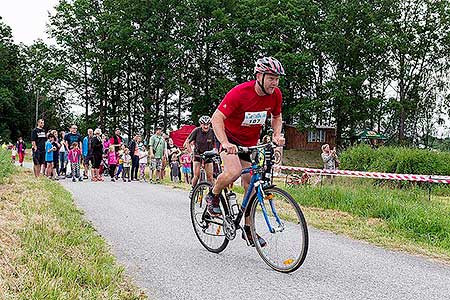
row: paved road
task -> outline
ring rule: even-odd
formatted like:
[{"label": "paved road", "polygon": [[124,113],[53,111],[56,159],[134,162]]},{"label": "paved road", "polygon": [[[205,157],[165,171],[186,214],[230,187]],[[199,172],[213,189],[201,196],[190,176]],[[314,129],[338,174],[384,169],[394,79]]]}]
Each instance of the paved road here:
[{"label": "paved road", "polygon": [[275,272],[265,265],[253,248],[247,247],[241,239],[231,242],[225,251],[218,255],[207,252],[197,240],[190,223],[189,206],[186,191],[161,186],[135,182],[102,183],[61,181],[64,186],[73,193],[77,205],[83,210],[99,232],[112,247],[113,252],[140,287],[144,288],[151,299],[205,299],[211,296],[221,299],[398,299],[450,299],[450,267],[421,258],[389,251],[323,231],[310,229],[310,249],[304,265],[297,271],[288,275]]}]

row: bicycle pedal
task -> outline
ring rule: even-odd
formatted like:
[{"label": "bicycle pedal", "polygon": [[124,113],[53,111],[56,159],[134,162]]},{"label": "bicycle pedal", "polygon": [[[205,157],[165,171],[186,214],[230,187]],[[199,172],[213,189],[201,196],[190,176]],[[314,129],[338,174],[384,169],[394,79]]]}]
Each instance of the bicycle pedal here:
[{"label": "bicycle pedal", "polygon": [[255,247],[254,243],[251,243],[247,236],[247,235],[243,229],[241,227],[242,233],[242,239],[244,239],[245,243],[246,241],[247,246],[251,247]]},{"label": "bicycle pedal", "polygon": [[223,221],[223,219],[222,215],[216,215],[218,216],[212,215],[210,215],[207,211],[204,216],[204,219],[210,221],[214,220],[212,219],[217,219]]}]

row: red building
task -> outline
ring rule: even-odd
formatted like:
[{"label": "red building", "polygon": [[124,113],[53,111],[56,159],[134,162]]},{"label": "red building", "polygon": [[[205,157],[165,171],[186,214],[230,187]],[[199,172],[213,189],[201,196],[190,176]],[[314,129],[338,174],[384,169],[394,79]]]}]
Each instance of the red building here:
[{"label": "red building", "polygon": [[331,149],[336,146],[336,131],[335,127],[323,126],[317,126],[313,129],[306,129],[303,131],[298,130],[295,126],[284,124],[284,135],[286,140],[286,144],[285,149],[290,150],[290,149],[305,150],[321,150],[321,146],[324,144],[329,144]]}]

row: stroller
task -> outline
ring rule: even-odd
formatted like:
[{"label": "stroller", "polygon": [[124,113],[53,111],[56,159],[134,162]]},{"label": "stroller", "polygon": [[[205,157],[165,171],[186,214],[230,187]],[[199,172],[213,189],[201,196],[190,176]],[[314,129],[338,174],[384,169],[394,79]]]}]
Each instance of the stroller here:
[{"label": "stroller", "polygon": [[109,176],[109,168],[107,160],[107,156],[105,155],[103,155],[101,163],[99,169],[99,174],[105,176]]}]

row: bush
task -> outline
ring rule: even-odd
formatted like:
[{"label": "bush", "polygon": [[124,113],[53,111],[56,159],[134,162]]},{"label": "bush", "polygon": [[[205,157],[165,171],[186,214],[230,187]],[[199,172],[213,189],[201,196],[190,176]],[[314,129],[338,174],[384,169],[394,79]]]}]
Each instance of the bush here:
[{"label": "bush", "polygon": [[417,149],[401,147],[381,147],[377,149],[373,149],[367,145],[360,145],[349,148],[340,155],[341,167],[343,169],[378,172],[409,174],[422,174],[445,175],[450,175],[450,152],[433,151],[421,149]]}]

